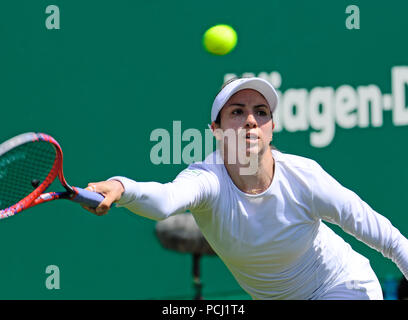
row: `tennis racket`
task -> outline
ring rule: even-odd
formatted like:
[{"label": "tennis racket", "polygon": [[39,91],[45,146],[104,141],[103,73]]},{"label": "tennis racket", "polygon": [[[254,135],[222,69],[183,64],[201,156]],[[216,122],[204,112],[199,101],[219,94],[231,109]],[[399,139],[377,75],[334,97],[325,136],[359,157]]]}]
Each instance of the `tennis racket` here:
[{"label": "tennis racket", "polygon": [[[76,187],[70,186],[66,181],[63,174],[63,154],[60,146],[56,140],[50,136],[42,133],[24,133],[8,140],[0,145],[0,219],[12,216],[24,210],[42,203],[58,199],[67,199],[95,209],[104,198],[101,194]],[[43,193],[57,177],[65,189],[63,192],[53,192]]]}]

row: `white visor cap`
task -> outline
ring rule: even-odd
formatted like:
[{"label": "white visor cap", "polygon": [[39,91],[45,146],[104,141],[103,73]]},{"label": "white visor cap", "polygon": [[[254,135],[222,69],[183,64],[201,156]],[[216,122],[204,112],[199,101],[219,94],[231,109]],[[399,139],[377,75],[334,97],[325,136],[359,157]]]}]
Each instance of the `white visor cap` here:
[{"label": "white visor cap", "polygon": [[269,105],[272,114],[274,112],[277,106],[278,102],[278,96],[273,86],[267,81],[261,78],[253,77],[248,78],[243,78],[233,81],[224,87],[219,93],[216,97],[213,103],[211,113],[211,121],[215,121],[219,113],[222,108],[232,95],[241,90],[246,89],[252,89],[257,91],[263,95],[267,101]]}]

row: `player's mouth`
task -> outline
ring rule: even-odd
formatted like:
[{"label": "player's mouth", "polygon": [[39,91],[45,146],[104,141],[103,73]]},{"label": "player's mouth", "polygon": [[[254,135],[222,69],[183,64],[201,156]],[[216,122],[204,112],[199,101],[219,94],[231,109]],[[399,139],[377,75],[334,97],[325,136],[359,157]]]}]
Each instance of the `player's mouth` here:
[{"label": "player's mouth", "polygon": [[247,142],[257,142],[259,140],[259,136],[257,134],[248,132],[248,134],[247,132],[245,138]]}]

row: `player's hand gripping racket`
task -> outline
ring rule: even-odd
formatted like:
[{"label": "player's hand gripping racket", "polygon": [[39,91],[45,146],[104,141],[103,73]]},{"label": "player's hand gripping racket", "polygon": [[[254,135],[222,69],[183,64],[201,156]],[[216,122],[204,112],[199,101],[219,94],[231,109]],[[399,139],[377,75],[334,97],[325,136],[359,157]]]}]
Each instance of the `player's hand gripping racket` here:
[{"label": "player's hand gripping racket", "polygon": [[[25,133],[10,139],[0,145],[0,219],[12,216],[21,211],[42,203],[58,199],[68,199],[82,204],[95,209],[105,198],[101,194],[68,185],[63,174],[63,156],[62,151],[58,143],[51,136],[40,133]],[[66,191],[62,192],[55,192],[43,193],[51,184],[57,176]]]}]

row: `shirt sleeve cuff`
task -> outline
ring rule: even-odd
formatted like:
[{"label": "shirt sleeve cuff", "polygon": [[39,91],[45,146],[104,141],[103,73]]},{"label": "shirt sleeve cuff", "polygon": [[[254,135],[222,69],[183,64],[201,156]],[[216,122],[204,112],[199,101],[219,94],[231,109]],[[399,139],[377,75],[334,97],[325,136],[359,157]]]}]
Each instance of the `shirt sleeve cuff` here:
[{"label": "shirt sleeve cuff", "polygon": [[140,193],[139,191],[138,184],[137,182],[128,178],[120,176],[116,176],[109,178],[108,181],[112,180],[116,180],[122,183],[124,190],[120,200],[116,202],[116,206],[118,207],[122,207],[127,205],[138,198]]}]

